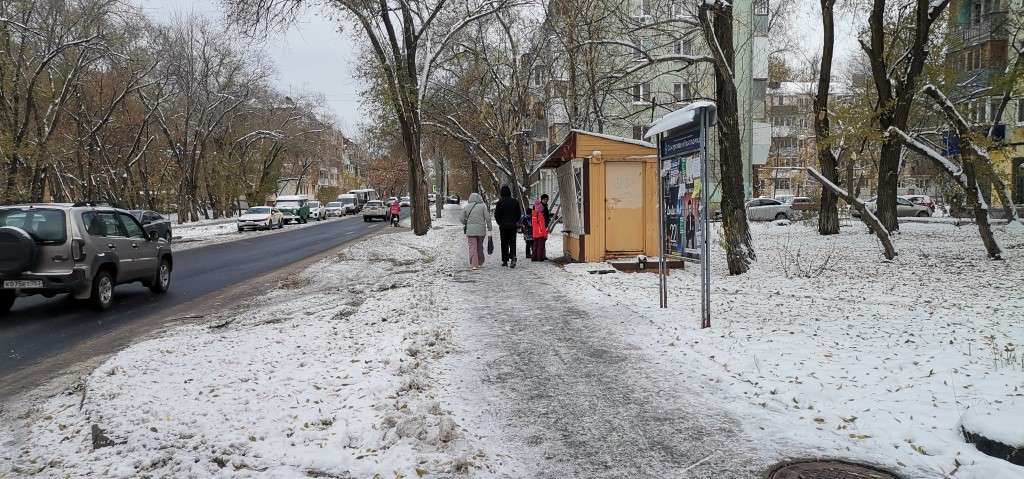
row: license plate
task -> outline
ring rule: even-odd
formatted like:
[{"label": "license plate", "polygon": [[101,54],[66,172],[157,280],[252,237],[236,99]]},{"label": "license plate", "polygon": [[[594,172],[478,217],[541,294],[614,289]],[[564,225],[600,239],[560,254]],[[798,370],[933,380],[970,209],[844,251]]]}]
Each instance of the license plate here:
[{"label": "license plate", "polygon": [[3,283],[3,289],[18,289],[41,288],[44,286],[42,280],[4,280]]}]

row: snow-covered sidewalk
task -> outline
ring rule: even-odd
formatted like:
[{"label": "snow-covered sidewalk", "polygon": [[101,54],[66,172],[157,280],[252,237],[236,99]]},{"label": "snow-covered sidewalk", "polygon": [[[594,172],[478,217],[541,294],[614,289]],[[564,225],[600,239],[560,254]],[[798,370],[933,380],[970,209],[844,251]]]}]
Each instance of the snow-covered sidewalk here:
[{"label": "snow-covered sidewalk", "polygon": [[492,468],[501,477],[547,477],[554,478],[695,477],[744,479],[758,476],[767,466],[760,441],[746,434],[740,418],[716,403],[718,385],[711,377],[689,370],[693,365],[673,363],[660,352],[630,338],[630,331],[646,327],[647,320],[625,305],[608,304],[599,311],[586,307],[586,299],[567,295],[558,283],[570,279],[550,263],[524,262],[515,270],[501,268],[494,257],[482,270],[457,276],[458,293],[452,295],[459,353],[446,360],[448,377],[460,380],[448,387],[451,406],[464,426],[494,446]]}]

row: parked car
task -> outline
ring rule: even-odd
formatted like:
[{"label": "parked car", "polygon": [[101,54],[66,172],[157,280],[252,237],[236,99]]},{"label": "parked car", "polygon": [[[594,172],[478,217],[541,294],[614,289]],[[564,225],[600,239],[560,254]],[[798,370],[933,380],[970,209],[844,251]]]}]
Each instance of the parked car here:
[{"label": "parked car", "polygon": [[356,211],[357,212],[361,211],[364,205],[369,201],[379,199],[375,190],[371,189],[354,189],[347,192],[355,199]]},{"label": "parked car", "polygon": [[404,207],[408,207],[411,206],[411,200],[409,196],[402,196],[400,200],[400,206]]},{"label": "parked car", "polygon": [[461,203],[461,199],[459,195],[451,195],[446,199],[447,204],[459,204]]},{"label": "parked car", "polygon": [[371,200],[365,204],[362,210],[362,215],[365,223],[378,219],[383,221],[387,219],[387,209],[383,202],[376,200]]},{"label": "parked car", "polygon": [[436,203],[437,195],[434,193],[429,193],[428,196],[428,202],[431,203]]},{"label": "parked car", "polygon": [[274,205],[282,214],[284,218],[284,223],[307,223],[310,217],[309,199],[304,195],[297,195],[293,196],[279,196]]},{"label": "parked car", "polygon": [[246,212],[237,219],[237,228],[240,233],[248,229],[258,229],[269,230],[275,228],[283,228],[284,222],[284,216],[278,208],[266,206],[250,207]]},{"label": "parked car", "polygon": [[327,219],[327,215],[326,211],[319,201],[310,201],[306,204],[308,204],[310,210],[310,214],[309,218],[313,220],[320,221]]},{"label": "parked car", "polygon": [[359,213],[361,210],[361,204],[357,200],[357,196],[354,194],[340,194],[337,199],[343,206],[342,212],[346,215]]},{"label": "parked car", "polygon": [[[931,211],[928,207],[914,204],[905,198],[897,197],[897,217],[931,217]],[[871,212],[877,212],[877,198],[873,197],[864,204]],[[860,217],[860,213],[855,209],[850,212],[853,217]]]},{"label": "parked car", "polygon": [[149,210],[132,210],[131,213],[143,226],[147,234],[153,231],[157,232],[157,236],[168,242],[172,242],[172,228],[170,220],[156,212]]},{"label": "parked car", "polygon": [[170,244],[159,237],[156,231],[146,232],[142,225],[130,211],[86,203],[70,204],[37,204],[0,207],[0,315],[9,312],[17,297],[33,295],[52,297],[58,294],[71,294],[75,299],[88,300],[96,309],[105,310],[113,304],[115,285],[140,282],[156,293],[165,293],[169,288],[173,262]]},{"label": "parked car", "polygon": [[905,195],[901,197],[907,200],[916,205],[924,206],[928,208],[930,212],[930,214],[934,214],[936,208],[936,204],[930,196],[926,195]]},{"label": "parked car", "polygon": [[340,202],[336,201],[327,203],[324,209],[327,217],[341,217],[345,215],[345,205]]},{"label": "parked car", "polygon": [[784,203],[776,199],[766,198],[755,198],[746,203],[746,212],[748,221],[761,221],[792,220],[800,218],[800,212],[794,210],[791,204]]}]

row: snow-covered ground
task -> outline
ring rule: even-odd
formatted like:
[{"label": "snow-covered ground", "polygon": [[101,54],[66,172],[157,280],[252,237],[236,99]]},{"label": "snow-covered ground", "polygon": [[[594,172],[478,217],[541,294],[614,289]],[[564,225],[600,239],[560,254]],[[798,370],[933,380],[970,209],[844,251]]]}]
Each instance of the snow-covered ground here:
[{"label": "snow-covered ground", "polygon": [[[725,386],[729,394],[721,399],[738,415],[747,418],[746,427],[764,437],[765,452],[783,457],[835,456],[876,463],[911,477],[1024,478],[1024,468],[983,455],[961,438],[960,417],[973,408],[1004,410],[1000,418],[1010,429],[1024,430],[1024,272],[1024,235],[1018,227],[997,227],[997,237],[1005,250],[1006,261],[987,260],[975,227],[938,224],[903,224],[895,244],[900,254],[893,263],[883,261],[876,241],[859,226],[844,228],[841,235],[821,238],[811,224],[786,225],[756,224],[752,229],[759,258],[748,275],[728,277],[720,248],[714,254],[712,329],[697,329],[700,313],[698,268],[672,272],[669,279],[670,309],[659,310],[656,278],[646,274],[587,274],[600,265],[569,265],[564,271],[548,270],[552,282],[593,312],[623,304],[636,312],[635,340],[662,354],[694,380]],[[785,450],[773,447],[778,441],[789,445]]]},{"label": "snow-covered ground", "polygon": [[19,419],[5,418],[0,429],[0,475],[58,477],[211,477],[260,475],[269,477],[411,477],[454,473],[467,468],[473,452],[464,442],[458,425],[434,398],[430,365],[452,349],[448,327],[438,313],[446,310],[445,291],[433,277],[452,268],[450,255],[438,255],[451,235],[440,228],[421,238],[404,232],[374,236],[286,280],[275,291],[253,295],[252,301],[199,326],[182,327],[135,345],[112,357],[66,394],[58,395]]},{"label": "snow-covered ground", "polygon": [[[461,226],[443,222],[423,238],[404,230],[367,239],[283,282],[277,289],[199,325],[176,329],[123,350],[74,387],[0,426],[0,476],[187,477],[757,477],[772,463],[793,458],[834,457],[869,462],[914,478],[950,477],[984,479],[1024,478],[1024,468],[983,455],[960,437],[960,421],[1016,441],[1024,405],[1024,232],[996,227],[1007,260],[988,261],[973,226],[903,224],[896,261],[884,262],[874,239],[860,226],[846,227],[838,237],[819,237],[809,225],[753,225],[758,260],[749,274],[729,278],[716,245],[712,329],[698,330],[699,286],[695,268],[671,272],[670,309],[660,311],[654,274],[588,274],[605,266],[522,262],[516,270],[502,269],[492,255],[482,271],[468,272]],[[558,239],[548,243],[549,257],[561,254]]]}]

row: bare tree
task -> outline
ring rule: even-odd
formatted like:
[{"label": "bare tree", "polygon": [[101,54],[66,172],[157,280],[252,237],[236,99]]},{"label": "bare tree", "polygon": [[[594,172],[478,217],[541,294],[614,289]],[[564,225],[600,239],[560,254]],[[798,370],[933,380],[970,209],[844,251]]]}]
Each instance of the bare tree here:
[{"label": "bare tree", "polygon": [[[814,101],[814,125],[817,142],[817,153],[820,170],[824,178],[835,185],[839,184],[838,160],[835,152],[829,143],[831,132],[831,122],[829,108],[829,100],[831,92],[831,83],[835,36],[834,14],[835,0],[820,0],[823,31],[823,46],[820,62],[816,95]],[[838,234],[840,229],[838,213],[837,194],[832,188],[823,188],[820,200],[818,223],[819,234],[824,235]]]},{"label": "bare tree", "polygon": [[[422,115],[421,106],[440,56],[448,49],[452,40],[466,27],[513,4],[513,0],[462,2],[457,3],[446,0],[380,0],[375,2],[364,0],[332,0],[325,3],[347,15],[362,28],[378,66],[378,72],[399,127],[405,148],[409,172],[409,191],[413,199],[413,231],[419,235],[427,234],[431,223],[427,198],[426,170],[422,156]],[[302,4],[302,0],[225,0],[237,22],[252,27],[291,20]]]},{"label": "bare tree", "polygon": [[[914,7],[912,17],[908,21],[912,22],[911,37],[906,40],[906,49],[894,60],[888,55],[887,47],[899,48],[903,41],[896,41],[892,26],[897,25],[900,32],[905,19],[891,17],[887,0],[874,0],[868,22],[869,40],[861,39],[859,43],[869,58],[874,84],[878,97],[878,103],[876,112],[880,130],[884,132],[892,128],[906,130],[914,99],[919,88],[918,84],[928,57],[931,31],[933,24],[940,19],[950,0],[913,0]],[[890,231],[896,231],[898,227],[896,200],[902,153],[902,142],[887,136],[882,140],[878,174],[877,210],[880,221]],[[908,11],[901,6],[898,12]]]},{"label": "bare tree", "polygon": [[3,200],[10,202],[23,197],[37,202],[43,199],[46,179],[50,166],[48,148],[61,126],[65,111],[64,107],[71,95],[77,80],[89,63],[97,58],[89,52],[100,43],[102,22],[111,5],[101,0],[96,0],[72,6],[50,1],[4,2],[0,5],[0,44],[3,49],[0,73],[0,121],[3,125],[6,162]]},{"label": "bare tree", "polygon": [[700,22],[714,62],[718,124],[719,159],[722,194],[721,204],[724,240],[726,248],[727,263],[731,275],[747,273],[750,263],[757,258],[752,245],[744,202],[743,179],[743,168],[737,104],[737,89],[734,76],[733,17],[731,4],[721,0],[703,3],[700,8]]}]

